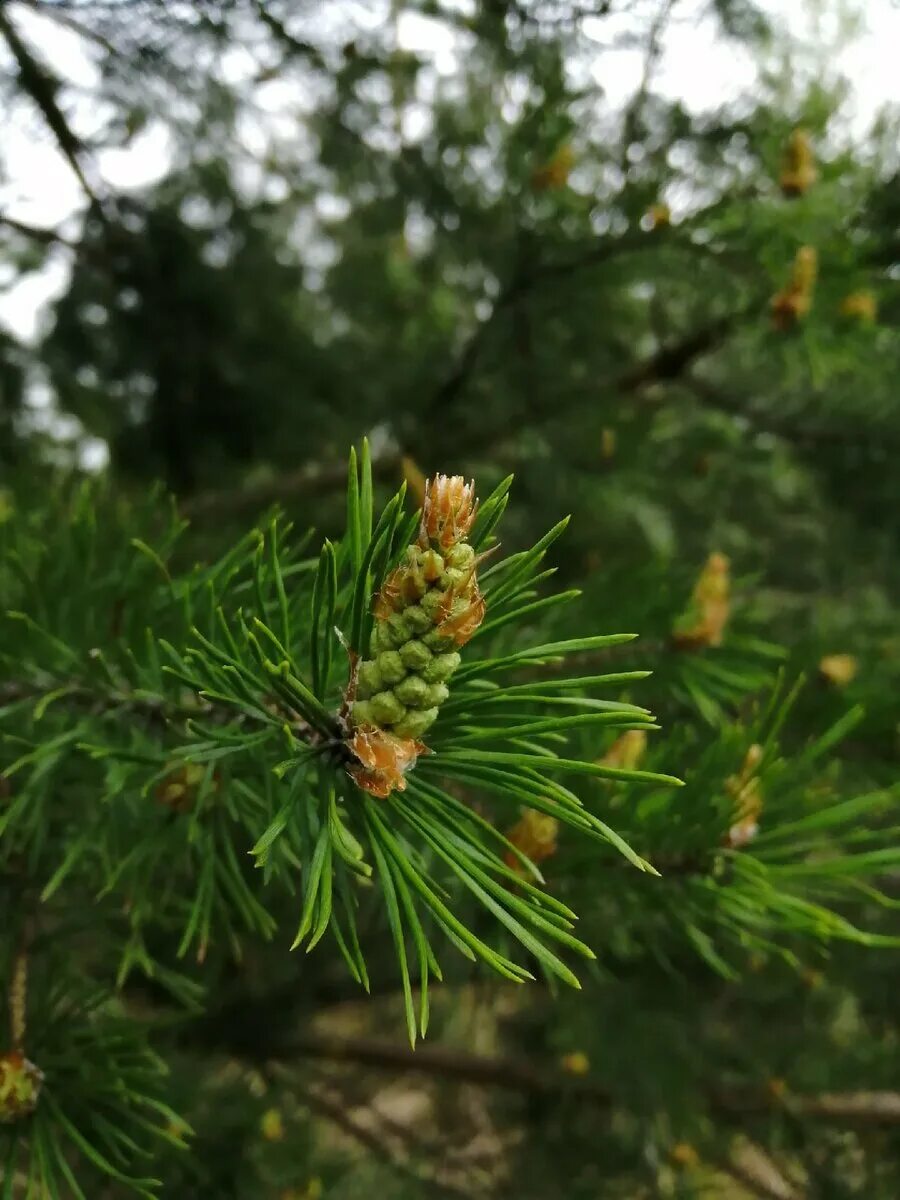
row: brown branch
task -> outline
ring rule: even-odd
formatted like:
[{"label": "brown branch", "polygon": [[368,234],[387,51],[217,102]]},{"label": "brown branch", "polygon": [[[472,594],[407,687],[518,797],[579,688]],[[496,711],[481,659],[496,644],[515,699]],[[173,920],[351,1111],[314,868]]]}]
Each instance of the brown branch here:
[{"label": "brown branch", "polygon": [[42,16],[54,21],[87,40],[92,41],[112,57],[117,57],[119,53],[115,45],[98,30],[93,29],[86,25],[56,4],[48,4],[38,0],[19,0],[19,2]]},{"label": "brown branch", "polygon": [[305,1095],[310,1107],[335,1125],[395,1171],[410,1179],[420,1186],[426,1182],[432,1194],[451,1197],[455,1200],[472,1200],[472,1193],[437,1177],[432,1171],[424,1174],[414,1169],[407,1157],[394,1152],[385,1140],[378,1136],[369,1125],[359,1120],[352,1112],[348,1111],[343,1097],[339,1093],[314,1085],[308,1085],[305,1090]]},{"label": "brown branch", "polygon": [[626,179],[629,173],[628,148],[637,136],[638,126],[649,92],[653,77],[663,49],[663,35],[670,16],[677,0],[662,0],[658,11],[651,24],[648,32],[647,45],[641,81],[633,98],[626,109],[623,117],[621,155],[619,166]]},{"label": "brown branch", "polygon": [[803,1200],[803,1194],[787,1179],[774,1161],[760,1145],[741,1137],[733,1145],[727,1162],[721,1165],[724,1171],[761,1200]]},{"label": "brown branch", "polygon": [[[412,1073],[528,1094],[573,1095],[605,1107],[615,1103],[608,1090],[591,1077],[573,1076],[519,1059],[478,1055],[441,1045],[425,1044],[413,1051],[401,1044],[361,1038],[340,1038],[319,1034],[307,1037],[299,1037],[267,1052],[278,1058],[295,1057],[347,1063],[396,1073]],[[709,1091],[710,1104],[721,1113],[735,1118],[781,1110],[798,1117],[849,1123],[900,1125],[900,1092],[868,1091],[774,1097],[768,1088],[744,1091],[716,1088]]]},{"label": "brown branch", "polygon": [[[292,472],[280,474],[269,480],[247,487],[203,492],[184,500],[179,507],[182,515],[194,519],[233,514],[242,511],[263,509],[279,502],[322,493],[343,486],[347,477],[347,462],[337,462],[321,466],[311,462]],[[377,479],[389,479],[396,476],[401,467],[401,454],[392,451],[372,460],[373,477]]]},{"label": "brown branch", "polygon": [[608,1092],[589,1079],[543,1070],[521,1060],[477,1055],[436,1044],[421,1044],[414,1052],[401,1044],[358,1038],[339,1038],[317,1035],[295,1038],[277,1049],[278,1057],[299,1057],[349,1063],[400,1073],[423,1074],[427,1076],[533,1094],[572,1091],[602,1104],[611,1103]]},{"label": "brown branch", "polygon": [[302,40],[291,33],[282,21],[275,16],[271,11],[265,0],[254,0],[253,6],[259,18],[272,35],[274,39],[286,53],[287,57],[302,57],[321,69],[325,69],[325,64],[319,50],[311,43]]},{"label": "brown branch", "polygon": [[[346,465],[341,462],[322,466],[312,463],[247,488],[209,491],[185,499],[180,506],[181,515],[194,519],[235,514],[244,511],[260,510],[279,502],[322,493],[343,485],[346,478]],[[607,386],[613,390],[635,393],[650,385],[678,378],[700,357],[718,348],[754,306],[748,307],[716,319],[656,351],[647,358],[625,370]],[[451,403],[465,385],[476,363],[484,336],[491,320],[490,316],[479,328],[465,348],[455,369],[435,395],[436,413],[445,404]],[[497,301],[493,312],[513,304],[537,283],[557,273],[582,268],[588,261],[583,259],[575,263],[557,264],[536,276],[524,277]],[[373,459],[373,476],[388,480],[400,470],[402,456],[396,450]],[[510,453],[494,445],[494,461],[509,461]],[[560,414],[556,408],[552,419],[558,419]],[[620,247],[606,246],[609,253]],[[540,424],[535,418],[532,428]],[[427,427],[427,411],[423,419]],[[599,255],[590,261],[599,261]]]},{"label": "brown branch", "polygon": [[728,398],[709,383],[692,375],[687,375],[683,381],[703,406],[743,420],[756,432],[771,434],[799,444],[820,445],[824,444],[843,445],[873,445],[893,447],[900,447],[900,440],[892,436],[890,431],[883,429],[861,434],[854,430],[812,425],[803,425],[781,419],[774,415],[757,413]]},{"label": "brown branch", "polygon": [[8,46],[18,69],[18,82],[22,89],[31,99],[40,112],[53,135],[59,149],[79,181],[84,191],[94,205],[99,209],[98,198],[87,178],[81,161],[82,143],[71,129],[57,101],[60,82],[33,54],[10,19],[5,5],[0,5],[0,33]]},{"label": "brown branch", "polygon": [[845,1124],[856,1124],[900,1125],[900,1091],[859,1091],[857,1092],[827,1093],[789,1098],[787,1104],[790,1111],[804,1117],[813,1117],[830,1122]]},{"label": "brown branch", "polygon": [[625,370],[616,380],[612,387],[621,392],[636,392],[653,384],[671,381],[680,377],[699,358],[720,346],[748,312],[746,308],[736,312],[717,318],[662,347],[646,359]]},{"label": "brown branch", "polygon": [[443,416],[445,408],[456,400],[473,372],[489,333],[500,315],[517,304],[529,294],[548,281],[566,276],[607,261],[616,255],[647,246],[649,242],[645,233],[631,232],[605,240],[588,252],[581,254],[578,258],[526,267],[520,255],[519,264],[495,301],[488,316],[478,324],[463,345],[456,362],[435,392],[425,413],[425,420],[432,416]]},{"label": "brown branch", "polygon": [[33,226],[10,217],[4,214],[0,214],[0,226],[4,226],[28,238],[46,245],[58,244],[74,251],[78,251],[79,245],[53,229]]}]

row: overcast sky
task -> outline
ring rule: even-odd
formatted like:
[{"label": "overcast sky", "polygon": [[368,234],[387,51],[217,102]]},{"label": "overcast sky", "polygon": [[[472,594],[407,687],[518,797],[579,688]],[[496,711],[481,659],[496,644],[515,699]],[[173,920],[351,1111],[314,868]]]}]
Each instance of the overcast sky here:
[{"label": "overcast sky", "polygon": [[[858,0],[865,13],[864,28],[848,41],[837,15],[842,6],[836,1],[824,6],[802,0],[764,0],[763,6],[776,20],[786,21],[794,37],[821,48],[823,63],[853,80],[853,95],[844,117],[860,135],[883,105],[900,101],[897,60],[900,43],[900,4],[895,0]],[[654,87],[698,112],[738,96],[753,84],[754,66],[751,56],[738,45],[717,39],[714,22],[696,16],[707,6],[700,0],[679,0],[667,32]],[[12,217],[40,226],[58,226],[84,203],[79,186],[48,138],[39,136],[40,123],[15,109],[3,125],[3,158],[7,177],[0,185],[0,209]],[[20,337],[34,337],[47,301],[64,288],[67,272],[66,255],[55,253],[47,267],[0,292],[0,322]],[[15,3],[11,6],[21,27],[60,73],[87,96],[96,80],[96,70],[77,37]],[[125,151],[103,151],[97,157],[98,172],[111,188],[120,190],[144,185],[165,173],[168,157],[166,134],[156,125]],[[611,106],[625,102],[639,84],[644,60],[640,50],[598,51],[594,75]],[[433,57],[438,70],[453,70],[454,40],[441,23],[408,12],[402,19],[399,33],[405,48]],[[596,21],[598,40],[605,42],[630,24],[628,15]],[[87,100],[75,101],[74,118],[78,128],[88,132],[99,116]],[[271,90],[268,119],[274,126],[279,120],[277,86]],[[370,20],[377,20],[377,4],[356,8]],[[232,59],[237,75],[243,68],[239,50]]]}]

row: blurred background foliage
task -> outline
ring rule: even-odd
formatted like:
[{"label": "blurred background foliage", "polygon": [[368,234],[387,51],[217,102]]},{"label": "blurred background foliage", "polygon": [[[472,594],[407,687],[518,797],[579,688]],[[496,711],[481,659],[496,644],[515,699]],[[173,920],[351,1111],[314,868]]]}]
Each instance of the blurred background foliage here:
[{"label": "blurred background foliage", "polygon": [[[59,226],[36,225],[0,203],[0,268],[5,291],[61,266],[65,277],[31,339],[0,330],[0,525],[40,514],[69,477],[104,466],[111,495],[126,509],[162,478],[191,524],[179,551],[186,564],[221,552],[274,503],[327,536],[340,532],[346,446],[368,434],[381,489],[442,469],[475,475],[482,495],[515,471],[514,499],[501,530],[507,550],[529,544],[566,511],[575,517],[552,561],[582,598],[540,628],[550,637],[628,629],[643,636],[601,669],[652,668],[654,677],[627,695],[661,717],[643,764],[683,775],[689,789],[657,805],[622,788],[602,794],[640,853],[669,861],[672,888],[650,899],[642,878],[599,876],[589,853],[562,845],[547,877],[579,910],[600,962],[580,994],[519,993],[461,970],[434,999],[433,1038],[416,1059],[378,1039],[401,1023],[395,994],[353,1002],[324,949],[313,964],[255,948],[240,967],[218,964],[211,1010],[170,1055],[172,1102],[198,1130],[190,1155],[159,1165],[167,1197],[403,1195],[897,1197],[900,1173],[896,972],[893,952],[846,943],[808,948],[767,949],[692,891],[698,828],[712,859],[732,813],[748,748],[760,741],[772,689],[806,677],[777,737],[787,765],[859,705],[848,735],[814,763],[762,784],[760,858],[779,787],[806,813],[821,794],[850,799],[893,785],[898,753],[900,452],[900,112],[888,106],[864,127],[848,118],[857,82],[833,70],[826,41],[791,39],[778,16],[748,0],[484,0],[397,0],[377,5],[287,0],[0,0],[0,89],[9,117],[54,149],[78,183],[79,203]],[[711,55],[753,61],[753,84],[737,97],[698,112],[656,85],[669,37],[714,29]],[[114,188],[100,167],[106,153],[162,144],[162,166],[151,184]],[[896,866],[874,901],[862,886],[844,916],[885,937],[898,934]],[[725,613],[717,635],[698,581],[711,554],[726,555]],[[623,102],[604,85],[606,64],[623,49],[640,57],[636,86]],[[247,1052],[275,1019],[297,1058]],[[861,832],[891,833],[891,807],[861,810]],[[62,45],[89,65],[90,86],[71,80]],[[3,196],[16,184],[0,154]],[[822,1],[822,30],[838,9]],[[705,70],[701,53],[679,70]]]}]

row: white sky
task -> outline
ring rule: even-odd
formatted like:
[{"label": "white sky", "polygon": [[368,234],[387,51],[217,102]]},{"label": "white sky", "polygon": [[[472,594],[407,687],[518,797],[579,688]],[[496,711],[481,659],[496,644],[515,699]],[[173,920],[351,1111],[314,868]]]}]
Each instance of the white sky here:
[{"label": "white sky", "polygon": [[[900,103],[897,58],[900,41],[900,0],[824,0],[762,0],[761,6],[805,48],[815,47],[822,73],[845,76],[852,81],[850,100],[842,116],[847,129],[861,135],[881,108]],[[693,111],[710,110],[751,89],[756,69],[752,57],[738,44],[718,39],[714,21],[701,18],[705,0],[678,0],[665,36],[653,87]],[[7,114],[2,129],[2,156],[6,174],[0,181],[0,212],[36,226],[62,227],[84,203],[79,185],[36,119],[18,108]],[[75,129],[87,134],[102,116],[91,97],[98,73],[77,36],[13,3],[10,7],[21,30],[72,86],[70,112]],[[0,261],[0,324],[28,341],[39,332],[46,304],[65,288],[68,272],[67,251],[55,250],[42,270],[14,281]],[[634,25],[628,14],[585,23],[584,33],[598,40],[598,53],[592,74],[613,109],[625,104],[640,83],[644,58],[640,49],[608,49],[611,39]],[[125,150],[102,150],[94,160],[100,178],[112,191],[139,188],[164,175],[170,158],[167,136],[162,126],[152,125]],[[402,47],[431,57],[439,73],[452,73],[457,48],[446,24],[411,13],[402,14],[398,31]],[[277,80],[264,89],[262,125],[255,137],[278,136],[285,121],[283,85]],[[250,56],[237,47],[232,59],[236,76],[245,74]],[[849,38],[847,32],[847,11],[864,11],[864,19]],[[358,11],[368,25],[378,18],[371,4]],[[33,402],[46,404],[49,398],[33,395]]]}]

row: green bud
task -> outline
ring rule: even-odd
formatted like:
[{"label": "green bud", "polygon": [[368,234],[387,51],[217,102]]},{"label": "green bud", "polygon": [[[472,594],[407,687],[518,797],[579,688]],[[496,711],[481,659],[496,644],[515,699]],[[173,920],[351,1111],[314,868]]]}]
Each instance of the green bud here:
[{"label": "green bud", "polygon": [[396,686],[394,694],[404,705],[415,708],[427,708],[429,688],[423,679],[416,675],[410,675]]},{"label": "green bud", "polygon": [[421,569],[426,580],[432,582],[438,578],[442,573],[445,567],[445,561],[437,551],[430,549],[421,553]]},{"label": "green bud", "polygon": [[460,542],[448,550],[445,561],[447,565],[465,574],[471,570],[475,562],[475,551],[468,543]]},{"label": "green bud", "polygon": [[446,591],[454,585],[462,581],[464,577],[464,572],[454,568],[448,568],[440,577],[438,582],[440,588]]},{"label": "green bud", "polygon": [[351,714],[351,721],[354,726],[366,724],[375,724],[370,700],[360,700],[352,703]]},{"label": "green bud", "polygon": [[394,613],[382,624],[387,631],[387,637],[390,642],[390,648],[397,648],[412,638],[413,632],[408,625],[403,615]]},{"label": "green bud", "polygon": [[451,677],[460,664],[461,660],[459,653],[452,651],[437,654],[421,672],[422,678],[428,683],[444,683]]},{"label": "green bud", "polygon": [[470,607],[471,601],[466,595],[457,595],[451,604],[449,616],[455,616],[460,615]]},{"label": "green bud", "polygon": [[449,688],[443,683],[434,683],[427,686],[426,697],[426,703],[428,708],[437,708],[446,701],[449,696]]},{"label": "green bud", "polygon": [[438,708],[416,711],[410,710],[402,720],[398,722],[393,731],[397,736],[409,738],[421,738],[433,724],[438,715]]},{"label": "green bud", "polygon": [[453,644],[452,639],[443,635],[436,629],[431,629],[431,631],[424,635],[421,639],[424,645],[436,653],[443,651],[449,650]]},{"label": "green bud", "polygon": [[367,659],[360,664],[357,679],[357,695],[361,700],[365,700],[382,689],[382,679],[376,662]]},{"label": "green bud", "polygon": [[415,639],[406,643],[399,651],[399,655],[404,666],[410,671],[421,672],[430,662],[432,658],[432,653],[421,640]]},{"label": "green bud", "polygon": [[392,725],[402,720],[406,711],[402,703],[392,691],[382,691],[374,696],[368,702],[372,716],[372,722],[380,726]]},{"label": "green bud", "polygon": [[421,602],[421,606],[429,616],[433,623],[437,615],[438,610],[442,604],[444,599],[443,592],[436,588],[432,588],[426,593]]},{"label": "green bud", "polygon": [[427,632],[433,627],[433,621],[426,611],[421,606],[418,605],[409,607],[404,613],[404,619],[415,634],[422,634]]},{"label": "green bud", "polygon": [[399,653],[394,650],[383,652],[378,656],[377,663],[378,672],[386,685],[391,686],[400,682],[406,674],[406,669]]},{"label": "green bud", "polygon": [[392,649],[393,647],[389,632],[382,621],[376,621],[374,625],[370,641],[370,651],[372,658],[377,659],[379,653]]}]

